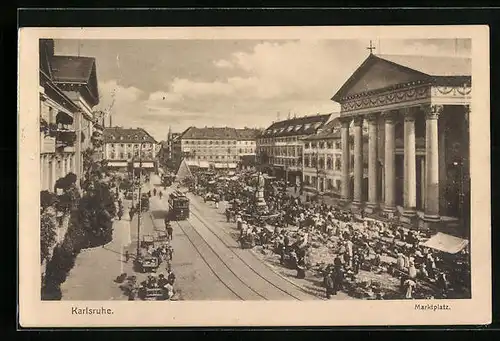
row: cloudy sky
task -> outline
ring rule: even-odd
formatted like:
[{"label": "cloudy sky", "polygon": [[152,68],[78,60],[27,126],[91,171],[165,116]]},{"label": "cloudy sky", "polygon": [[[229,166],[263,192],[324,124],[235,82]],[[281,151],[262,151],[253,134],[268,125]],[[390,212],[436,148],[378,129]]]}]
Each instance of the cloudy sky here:
[{"label": "cloudy sky", "polygon": [[[192,125],[201,126],[266,127],[279,116],[282,120],[289,115],[301,116],[308,114],[338,112],[338,105],[330,100],[333,95],[368,55],[369,40],[283,40],[277,41],[242,40],[55,40],[56,54],[96,57],[98,82],[101,99],[97,109],[112,112],[114,125],[129,127],[143,127],[159,140],[165,139],[170,125],[173,132],[180,132]],[[375,53],[392,54],[447,55],[453,56],[470,54],[470,40],[383,40],[374,42]]]}]

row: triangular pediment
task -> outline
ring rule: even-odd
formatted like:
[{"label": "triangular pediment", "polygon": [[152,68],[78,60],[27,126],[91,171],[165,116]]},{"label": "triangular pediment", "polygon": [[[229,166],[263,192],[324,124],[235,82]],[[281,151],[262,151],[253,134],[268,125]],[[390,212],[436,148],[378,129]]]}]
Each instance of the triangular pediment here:
[{"label": "triangular pediment", "polygon": [[352,75],[334,96],[332,100],[339,102],[345,97],[386,89],[399,85],[410,83],[416,81],[421,81],[429,79],[429,76],[423,73],[383,59],[371,54],[365,61]]}]

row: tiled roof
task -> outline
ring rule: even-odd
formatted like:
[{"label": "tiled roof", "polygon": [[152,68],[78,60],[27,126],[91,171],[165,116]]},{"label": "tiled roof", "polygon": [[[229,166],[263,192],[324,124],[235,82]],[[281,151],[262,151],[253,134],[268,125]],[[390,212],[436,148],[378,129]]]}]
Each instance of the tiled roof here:
[{"label": "tiled roof", "polygon": [[155,139],[148,133],[142,128],[131,128],[113,127],[109,127],[104,129],[104,143],[137,143],[142,142],[153,143],[157,143]]},{"label": "tiled roof", "polygon": [[462,57],[430,56],[404,55],[385,55],[375,55],[376,57],[411,69],[417,71],[421,72],[430,76],[441,77],[448,77],[471,76],[471,59]]},{"label": "tiled roof", "polygon": [[261,138],[274,137],[280,137],[300,135],[308,135],[316,133],[328,120],[332,114],[324,114],[322,115],[316,115],[300,117],[277,122],[274,123],[265,130],[264,130],[260,136]]},{"label": "tiled roof", "polygon": [[92,70],[95,64],[95,58],[89,57],[67,56],[53,56],[51,59],[51,69],[52,75],[54,80],[60,82],[89,82],[91,76]]},{"label": "tiled roof", "polygon": [[311,140],[332,139],[337,139],[341,137],[341,131],[340,133],[341,124],[339,118],[337,117],[327,123],[315,134],[309,136],[304,139],[305,140]]},{"label": "tiled roof", "polygon": [[227,127],[204,127],[206,128],[189,127],[182,135],[182,139],[205,139],[222,140],[226,139],[233,140],[245,140],[254,139],[259,135],[260,131],[256,129],[248,128],[239,129]]},{"label": "tiled roof", "polygon": [[252,140],[257,138],[257,137],[261,132],[262,131],[258,129],[248,128],[244,128],[242,129],[237,129],[236,132],[239,140]]}]

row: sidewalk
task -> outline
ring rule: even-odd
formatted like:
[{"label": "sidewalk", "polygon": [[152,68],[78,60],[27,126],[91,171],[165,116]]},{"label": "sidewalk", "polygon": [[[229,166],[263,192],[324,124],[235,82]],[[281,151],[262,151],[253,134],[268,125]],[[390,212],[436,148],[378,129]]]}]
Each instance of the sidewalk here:
[{"label": "sidewalk", "polygon": [[74,267],[70,272],[65,282],[61,284],[62,300],[126,300],[118,284],[114,282],[115,278],[123,272],[131,272],[131,265],[125,263],[122,254],[123,247],[130,239],[130,221],[122,219],[113,221],[113,238],[111,242],[101,247],[82,250],[76,259]]}]

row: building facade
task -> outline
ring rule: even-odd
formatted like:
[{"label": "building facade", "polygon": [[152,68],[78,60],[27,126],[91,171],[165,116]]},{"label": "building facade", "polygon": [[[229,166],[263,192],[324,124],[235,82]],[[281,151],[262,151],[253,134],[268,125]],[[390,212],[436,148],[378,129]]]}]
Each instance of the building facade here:
[{"label": "building facade", "polygon": [[[469,144],[469,111],[471,87],[471,60],[464,58],[408,56],[385,56],[371,54],[331,99],[341,104],[342,181],[342,197],[347,202],[351,202],[354,210],[364,209],[368,213],[379,212],[382,216],[415,226],[428,227],[463,225],[468,228],[470,209]],[[350,125],[355,129],[352,152],[354,160],[354,186],[351,192],[348,185],[349,171],[347,165],[351,157],[351,149],[348,143]],[[362,152],[365,145],[362,131],[366,125],[368,132],[368,156],[366,161]],[[367,161],[368,185],[366,190],[363,185],[363,168]]]},{"label": "building facade", "polygon": [[238,129],[226,127],[207,127],[203,128],[191,127],[184,131],[178,140],[180,151],[180,158],[185,158],[188,165],[203,168],[228,169],[234,169],[238,167],[243,157],[250,155],[255,155],[257,130],[248,128],[242,129]]},{"label": "building facade", "polygon": [[314,134],[325,125],[332,114],[321,115],[317,115],[300,117],[277,122],[275,122],[262,132],[257,139],[257,156],[258,162],[262,170],[279,178],[287,178],[288,181],[298,184],[302,181],[303,151],[303,144],[302,139]]},{"label": "building facade", "polygon": [[[55,182],[69,173],[75,173],[80,180],[83,172],[83,151],[92,146],[92,138],[95,131],[94,124],[96,123],[93,116],[92,108],[99,103],[95,59],[90,57],[60,56],[54,54],[54,41],[50,39],[39,39],[39,55],[40,133],[40,176],[41,190],[54,191]],[[100,134],[98,128],[94,138]]]},{"label": "building facade", "polygon": [[129,162],[133,162],[135,168],[139,168],[142,160],[142,168],[146,170],[152,171],[156,169],[157,154],[159,150],[159,145],[156,141],[146,130],[139,128],[108,127],[104,129],[104,141],[103,146],[104,158],[107,162],[108,166],[115,169],[123,171],[127,170]]},{"label": "building facade", "polygon": [[342,153],[340,135],[340,120],[336,118],[329,122],[315,134],[309,136],[303,139],[303,177],[304,191],[315,193],[327,193],[336,196],[340,194],[342,176]]}]

